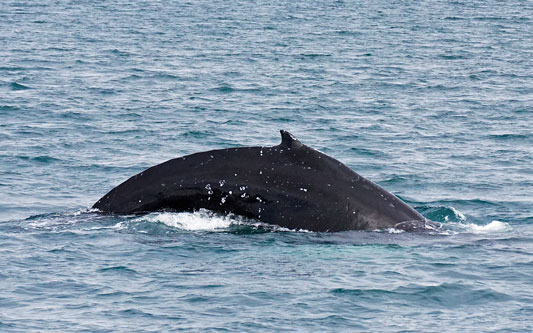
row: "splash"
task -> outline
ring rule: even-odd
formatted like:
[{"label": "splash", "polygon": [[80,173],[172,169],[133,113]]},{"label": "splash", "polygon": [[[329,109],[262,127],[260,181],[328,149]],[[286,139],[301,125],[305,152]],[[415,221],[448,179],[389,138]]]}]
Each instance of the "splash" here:
[{"label": "splash", "polygon": [[241,216],[232,214],[224,215],[219,214],[206,209],[200,209],[199,211],[191,212],[159,212],[140,217],[129,221],[121,221],[114,226],[115,229],[126,229],[129,225],[139,223],[161,223],[170,227],[188,231],[226,231],[232,227],[241,226],[250,227],[254,229],[275,232],[296,232],[307,233],[311,231],[303,229],[291,229],[258,221]]},{"label": "splash", "polygon": [[486,225],[466,224],[461,226],[468,232],[476,234],[480,234],[499,233],[506,232],[512,230],[511,226],[507,223],[495,220],[490,223]]},{"label": "splash", "polygon": [[438,222],[461,222],[466,220],[466,216],[460,211],[456,208],[451,206],[435,206],[437,207],[429,206],[418,207],[418,209],[424,216],[430,220]]},{"label": "splash", "polygon": [[[404,230],[393,228],[387,228],[389,229],[385,229],[384,231],[389,233],[390,234],[396,234],[403,233],[406,231]],[[381,230],[375,230],[379,232]]]},{"label": "splash", "polygon": [[181,213],[165,212],[153,213],[135,220],[135,222],[140,222],[142,221],[156,223],[162,223],[170,227],[191,231],[214,231],[226,229],[232,225],[244,223],[243,218],[233,215],[219,215],[204,209],[193,212],[179,212]]},{"label": "splash", "polygon": [[[449,208],[453,213],[455,218],[462,221],[466,220],[466,218],[464,214],[457,209],[453,207],[450,206]],[[446,215],[445,220],[448,220],[449,218],[449,216],[447,216]]]}]

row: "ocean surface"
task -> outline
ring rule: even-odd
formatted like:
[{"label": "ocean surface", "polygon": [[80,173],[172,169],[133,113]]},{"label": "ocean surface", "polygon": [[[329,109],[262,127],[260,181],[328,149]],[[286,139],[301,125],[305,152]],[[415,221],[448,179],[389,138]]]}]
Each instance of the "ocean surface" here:
[{"label": "ocean surface", "polygon": [[[62,331],[110,332],[209,331],[280,331],[531,332],[533,328],[533,9],[532,1],[164,1],[28,1],[2,0],[0,4],[0,332]],[[279,129],[289,130],[302,142],[328,154],[402,198],[429,219],[444,224],[440,232],[408,233],[391,230],[361,232],[319,233],[281,229],[234,216],[220,216],[205,210],[193,213],[159,212],[143,216],[104,216],[89,210],[93,203],[113,187],[146,168],[172,158],[210,149],[279,144]]]}]

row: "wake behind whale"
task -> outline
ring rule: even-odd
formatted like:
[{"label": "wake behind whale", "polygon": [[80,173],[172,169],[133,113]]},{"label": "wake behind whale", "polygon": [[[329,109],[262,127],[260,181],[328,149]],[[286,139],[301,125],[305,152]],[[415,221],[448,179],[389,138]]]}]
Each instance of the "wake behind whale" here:
[{"label": "wake behind whale", "polygon": [[194,211],[205,209],[224,214],[235,214],[291,229],[303,229],[311,231],[324,231],[369,230],[393,228],[411,231],[433,228],[433,224],[404,202],[378,185],[361,176],[337,160],[303,144],[286,131],[281,130],[282,141],[278,146],[233,148],[208,151],[173,159],[150,168],[132,177],[116,187],[95,203],[93,207],[104,213],[121,214],[139,214],[161,210],[182,211]]}]

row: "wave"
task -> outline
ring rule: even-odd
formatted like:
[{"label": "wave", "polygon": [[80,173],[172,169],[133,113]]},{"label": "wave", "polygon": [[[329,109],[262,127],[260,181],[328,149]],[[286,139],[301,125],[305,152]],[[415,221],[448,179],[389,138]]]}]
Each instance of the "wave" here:
[{"label": "wave", "polygon": [[429,206],[420,206],[415,209],[427,218],[433,221],[438,222],[454,222],[465,221],[466,219],[465,215],[460,211],[452,206],[435,206],[437,207]]},{"label": "wave", "polygon": [[16,82],[12,82],[9,86],[11,89],[16,91],[21,90],[26,90],[31,89],[31,88],[27,86]]},{"label": "wave", "polygon": [[265,223],[234,214],[223,215],[206,209],[202,209],[192,212],[156,212],[125,222],[120,222],[115,225],[117,229],[127,228],[129,224],[159,223],[171,228],[188,231],[208,231],[215,232],[222,231],[231,232],[239,234],[245,233],[268,232],[272,231],[277,232],[310,232],[306,230],[294,230],[278,226]]},{"label": "wave", "polygon": [[505,141],[520,140],[527,140],[533,138],[532,134],[526,133],[522,134],[516,133],[501,133],[497,134],[492,134],[488,136],[489,139]]},{"label": "wave", "polygon": [[223,93],[243,92],[244,93],[258,93],[262,91],[262,89],[258,88],[237,88],[228,84],[224,84],[222,85],[221,85],[211,89],[211,91]]},{"label": "wave", "polygon": [[161,223],[167,226],[184,230],[193,231],[215,231],[228,228],[233,224],[237,224],[242,223],[242,218],[231,215],[219,215],[207,210],[202,209],[195,212],[179,212],[181,213],[165,212],[153,213],[133,220],[132,222],[140,222]]},{"label": "wave", "polygon": [[[192,212],[156,212],[141,216],[130,215],[120,217],[102,214],[94,214],[98,211],[91,209],[81,209],[72,213],[56,213],[42,214],[29,217],[23,221],[22,229],[27,231],[36,230],[87,232],[104,229],[113,229],[120,232],[129,232],[155,235],[173,233],[183,231],[227,232],[237,234],[251,234],[269,232],[310,233],[319,235],[324,233],[314,233],[304,229],[296,230],[269,224],[230,213],[226,215],[203,209]],[[494,220],[486,224],[480,224],[469,222],[463,213],[453,207],[423,207],[423,209],[418,208],[424,215],[438,225],[437,229],[428,230],[428,234],[435,235],[476,234],[494,234],[507,233],[513,229],[509,223]],[[370,231],[350,231],[369,235],[373,233],[386,234],[405,234],[404,230],[389,228]]]},{"label": "wave", "polygon": [[467,233],[480,234],[490,234],[507,232],[513,229],[511,225],[505,222],[494,220],[485,225],[482,225],[474,223],[468,223],[467,217],[458,209],[452,206],[438,206],[434,207],[430,206],[415,207],[424,216],[432,221],[439,222],[443,224],[442,233],[445,234]]},{"label": "wave", "polygon": [[458,224],[454,226],[459,230],[461,229],[464,231],[475,234],[490,234],[508,232],[513,228],[507,223],[495,220],[485,225],[480,225],[471,223],[467,224]]},{"label": "wave", "polygon": [[344,297],[355,297],[361,299],[388,301],[392,299],[409,303],[420,303],[431,304],[434,306],[470,306],[474,304],[482,304],[487,301],[496,302],[505,302],[512,300],[512,296],[497,291],[490,288],[478,288],[466,284],[458,283],[440,283],[442,284],[430,285],[411,284],[404,286],[400,286],[392,290],[386,289],[356,289],[338,288],[330,290],[331,293]]}]

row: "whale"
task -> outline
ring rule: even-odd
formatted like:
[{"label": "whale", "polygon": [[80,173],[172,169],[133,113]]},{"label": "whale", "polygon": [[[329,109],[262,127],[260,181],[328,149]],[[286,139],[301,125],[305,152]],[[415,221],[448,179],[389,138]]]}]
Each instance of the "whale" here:
[{"label": "whale", "polygon": [[111,190],[93,205],[94,210],[107,214],[144,214],[156,211],[184,212],[205,209],[221,214],[232,214],[293,230],[305,230],[319,232],[336,232],[354,230],[383,230],[391,228],[408,231],[417,231],[434,228],[433,224],[413,208],[380,186],[360,175],[339,161],[302,143],[287,131],[281,130],[281,143],[273,146],[239,147],[206,151],[172,159],[149,168],[133,176]]}]

